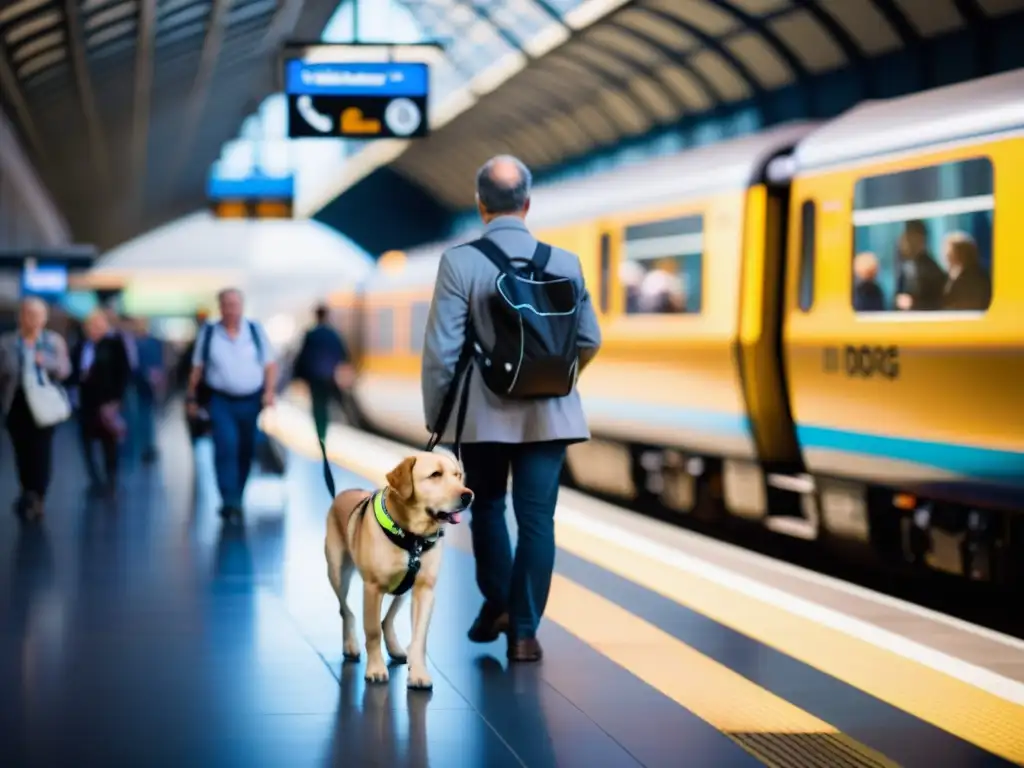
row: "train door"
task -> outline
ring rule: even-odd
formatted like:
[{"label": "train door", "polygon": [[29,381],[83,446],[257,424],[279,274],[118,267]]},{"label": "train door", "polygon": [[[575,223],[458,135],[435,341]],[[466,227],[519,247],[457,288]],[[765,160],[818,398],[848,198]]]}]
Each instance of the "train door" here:
[{"label": "train door", "polygon": [[737,349],[739,369],[756,452],[757,465],[728,459],[725,466],[726,496],[729,510],[742,517],[763,520],[766,526],[779,532],[806,538],[813,537],[815,528],[813,510],[807,510],[799,485],[805,482],[788,401],[788,388],[782,348],[787,243],[791,187],[790,156],[782,155],[767,165],[762,182],[748,190],[744,226],[744,260],[739,343]]}]

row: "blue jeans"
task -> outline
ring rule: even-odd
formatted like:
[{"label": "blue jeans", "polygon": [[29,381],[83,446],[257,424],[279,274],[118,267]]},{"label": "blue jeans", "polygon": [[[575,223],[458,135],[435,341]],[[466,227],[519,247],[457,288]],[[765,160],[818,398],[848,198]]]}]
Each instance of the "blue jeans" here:
[{"label": "blue jeans", "polygon": [[127,461],[130,467],[132,461],[137,455],[138,440],[139,436],[138,432],[139,428],[138,419],[139,415],[138,406],[138,392],[135,383],[131,381],[125,391],[121,403],[121,412],[127,426],[127,430],[124,438],[119,445],[119,454],[122,460]]},{"label": "blue jeans", "polygon": [[149,386],[141,384],[137,388],[137,430],[138,444],[143,452],[149,452],[155,450],[156,446],[155,431],[155,397],[153,391]]},{"label": "blue jeans", "polygon": [[[467,444],[462,447],[467,484],[475,493],[470,523],[478,586],[487,603],[494,608],[509,613],[511,634],[517,639],[534,637],[548,599],[555,558],[554,517],[566,447],[562,441],[519,444],[483,443]],[[505,516],[508,478],[510,470],[512,478],[512,504],[519,531],[514,557]]]},{"label": "blue jeans", "polygon": [[262,405],[261,393],[235,398],[216,393],[211,398],[208,409],[211,423],[215,469],[219,489],[224,506],[241,508],[245,486],[253,463],[257,431],[257,421]]}]

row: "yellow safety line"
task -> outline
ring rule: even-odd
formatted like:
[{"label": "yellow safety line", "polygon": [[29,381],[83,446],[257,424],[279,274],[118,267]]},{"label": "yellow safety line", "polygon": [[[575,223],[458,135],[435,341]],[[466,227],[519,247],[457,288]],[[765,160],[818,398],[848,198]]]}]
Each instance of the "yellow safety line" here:
[{"label": "yellow safety line", "polygon": [[714,583],[708,579],[636,556],[635,552],[566,525],[558,526],[558,546],[778,650],[979,747],[1018,763],[1024,762],[1024,707],[882,648]]},{"label": "yellow safety line", "polygon": [[[768,765],[783,765],[786,754],[790,765],[803,764],[799,754],[813,751],[799,737],[829,737],[824,754],[856,758],[856,765],[887,766],[896,765],[871,749],[840,733],[838,729],[768,691],[609,600],[558,574],[553,579],[546,616],[594,649],[733,739],[737,744]],[[308,430],[281,418],[267,418],[263,427],[296,451],[316,459],[320,449]],[[346,453],[329,450],[330,459],[375,483],[384,481],[382,470]],[[813,750],[822,751],[821,742],[813,744]],[[757,734],[765,738],[749,738]]]},{"label": "yellow safety line", "polygon": [[[1019,764],[1024,764],[1024,707],[892,652],[717,584],[709,579],[638,556],[636,552],[555,520],[559,547],[759,641],[983,749]],[[331,451],[331,459],[357,473],[383,483],[382,472],[370,462],[340,451]],[[294,431],[305,433],[296,423]]]}]

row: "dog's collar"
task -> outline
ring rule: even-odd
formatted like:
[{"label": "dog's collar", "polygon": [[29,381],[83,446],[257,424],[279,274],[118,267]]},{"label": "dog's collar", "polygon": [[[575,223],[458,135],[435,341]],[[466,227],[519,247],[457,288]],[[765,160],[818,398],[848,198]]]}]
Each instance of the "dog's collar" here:
[{"label": "dog's collar", "polygon": [[375,517],[388,539],[394,544],[408,553],[408,566],[402,580],[389,592],[393,595],[402,595],[412,587],[421,565],[421,556],[432,548],[444,535],[443,528],[430,536],[413,535],[401,528],[388,513],[385,499],[387,488],[375,492],[372,498],[371,503]]},{"label": "dog's collar", "polygon": [[398,526],[387,510],[386,497],[387,489],[381,489],[374,494],[372,500],[374,515],[382,528],[399,547],[411,552],[420,543],[422,551],[426,551],[442,537],[444,533],[443,529],[439,529],[436,533],[430,536],[420,536],[411,534]]}]

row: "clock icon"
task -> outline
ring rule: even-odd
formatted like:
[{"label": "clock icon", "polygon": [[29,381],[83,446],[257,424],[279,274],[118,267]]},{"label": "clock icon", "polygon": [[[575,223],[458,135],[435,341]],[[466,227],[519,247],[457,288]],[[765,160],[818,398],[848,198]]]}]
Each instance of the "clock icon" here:
[{"label": "clock icon", "polygon": [[412,135],[419,129],[422,119],[421,111],[415,102],[407,98],[396,98],[389,103],[384,112],[384,121],[393,134],[404,137]]}]

